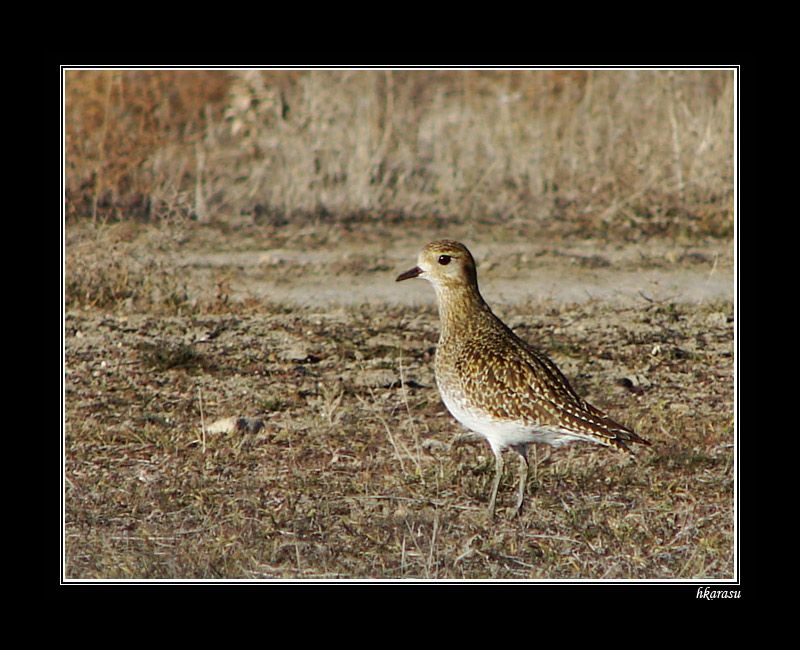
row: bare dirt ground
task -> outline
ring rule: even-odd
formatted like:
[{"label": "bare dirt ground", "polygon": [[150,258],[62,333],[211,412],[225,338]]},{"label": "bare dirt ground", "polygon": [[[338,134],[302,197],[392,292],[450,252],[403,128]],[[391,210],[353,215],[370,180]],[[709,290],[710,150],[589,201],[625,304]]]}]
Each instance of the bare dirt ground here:
[{"label": "bare dirt ground", "polygon": [[[430,226],[388,229],[313,225],[305,229],[218,233],[200,228],[162,249],[143,245],[135,254],[157,264],[185,295],[173,311],[139,307],[133,298],[102,306],[68,303],[65,319],[65,443],[66,577],[72,579],[649,579],[732,578],[734,574],[734,254],[730,240],[653,239],[620,243]],[[439,328],[432,289],[424,282],[394,283],[396,275],[414,265],[419,247],[442,236],[464,240],[476,257],[482,293],[498,315],[521,336],[553,357],[581,394],[653,442],[633,463],[611,450],[579,445],[560,450],[530,472],[525,510],[517,520],[508,518],[516,475],[511,463],[500,489],[497,518],[491,523],[484,515],[494,463],[487,444],[447,448],[460,429],[438,398],[431,366]],[[81,274],[85,257],[67,264],[67,281]]]}]

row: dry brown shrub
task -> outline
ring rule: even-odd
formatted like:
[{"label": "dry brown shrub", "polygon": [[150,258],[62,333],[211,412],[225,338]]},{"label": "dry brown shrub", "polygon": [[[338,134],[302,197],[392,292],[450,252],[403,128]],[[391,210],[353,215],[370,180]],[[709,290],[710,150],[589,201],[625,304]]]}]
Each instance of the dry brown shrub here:
[{"label": "dry brown shrub", "polygon": [[572,231],[595,235],[609,229],[640,234],[730,234],[732,229],[733,169],[733,73],[722,70],[525,71],[243,70],[235,71],[72,71],[67,75],[67,215],[148,218],[177,213],[228,222],[242,214],[254,219],[264,215],[278,222],[304,216],[341,218],[356,214],[378,218],[392,214],[518,222],[526,225],[567,224]]},{"label": "dry brown shrub", "polygon": [[370,213],[377,217],[391,213],[439,215],[538,223],[559,220],[597,231],[611,224],[654,233],[680,229],[728,234],[732,223],[733,82],[730,71],[311,71],[284,78],[279,73],[251,71],[236,74],[227,114],[236,149],[209,154],[209,177],[218,178],[223,210],[275,210],[284,215]]},{"label": "dry brown shrub", "polygon": [[180,196],[187,191],[187,178],[194,171],[193,148],[202,136],[207,123],[219,116],[229,79],[228,73],[204,71],[118,70],[70,70],[65,73],[65,97],[66,195],[67,217],[86,216],[103,219],[130,216],[143,220],[167,215],[186,199]]}]

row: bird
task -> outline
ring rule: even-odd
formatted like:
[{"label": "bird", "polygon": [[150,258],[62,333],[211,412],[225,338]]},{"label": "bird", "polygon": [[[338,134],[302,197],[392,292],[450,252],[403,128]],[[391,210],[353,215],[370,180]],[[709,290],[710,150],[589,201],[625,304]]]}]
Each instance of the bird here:
[{"label": "bird", "polygon": [[453,240],[443,239],[427,243],[419,253],[416,266],[398,275],[397,282],[419,277],[430,282],[436,293],[440,325],[440,334],[434,358],[436,384],[443,402],[452,416],[471,432],[464,439],[486,439],[495,457],[495,472],[488,505],[488,518],[494,518],[498,490],[504,467],[503,452],[510,448],[519,456],[519,482],[513,516],[520,515],[524,501],[528,468],[528,446],[533,443],[546,443],[555,448],[572,442],[585,441],[617,449],[633,456],[628,443],[652,444],[580,397],[553,361],[518,336],[494,314],[479,291],[476,266],[473,256],[465,245]]}]

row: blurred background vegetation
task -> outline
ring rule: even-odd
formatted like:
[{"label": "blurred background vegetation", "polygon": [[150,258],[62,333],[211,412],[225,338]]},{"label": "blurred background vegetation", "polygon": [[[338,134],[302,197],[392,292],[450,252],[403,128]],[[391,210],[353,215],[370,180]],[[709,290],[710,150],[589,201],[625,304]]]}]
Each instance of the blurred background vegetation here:
[{"label": "blurred background vegetation", "polygon": [[458,220],[478,219],[514,223],[530,228],[555,227],[583,236],[621,235],[627,237],[669,235],[729,237],[733,228],[734,77],[731,70],[515,71],[204,71],[68,70],[66,74],[66,219],[96,222],[187,220],[220,223],[267,223],[277,226],[303,220],[372,220],[429,217]]}]

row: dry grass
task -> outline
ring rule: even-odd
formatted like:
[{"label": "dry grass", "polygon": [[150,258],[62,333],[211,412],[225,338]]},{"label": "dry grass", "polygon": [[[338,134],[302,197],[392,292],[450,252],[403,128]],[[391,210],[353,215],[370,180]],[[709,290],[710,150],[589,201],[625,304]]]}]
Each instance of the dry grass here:
[{"label": "dry grass", "polygon": [[178,313],[187,310],[187,289],[180,276],[153,254],[175,248],[174,235],[166,228],[142,229],[131,222],[106,225],[70,228],[66,240],[66,258],[65,301],[68,308],[78,306],[97,309]]},{"label": "dry grass", "polygon": [[104,71],[72,70],[66,72],[65,141],[66,165],[66,213],[68,217],[91,217],[95,220],[122,219],[148,220],[189,213],[195,208],[192,189],[197,186],[199,163],[193,151],[202,152],[200,144],[205,133],[218,117],[230,81],[226,73],[151,71]]},{"label": "dry grass", "polygon": [[[708,305],[701,310],[667,306],[617,313],[595,304],[580,308],[521,306],[506,316],[513,322],[537,322],[536,331],[518,330],[545,346],[574,379],[580,391],[619,415],[655,443],[635,464],[607,450],[579,447],[557,452],[531,475],[528,504],[520,520],[505,519],[504,506],[511,507],[514,474],[510,469],[500,492],[500,517],[492,525],[483,515],[494,462],[487,446],[427,449],[423,440],[449,441],[459,429],[440,404],[430,369],[436,334],[435,312],[354,309],[327,313],[275,310],[256,316],[179,317],[67,315],[66,575],[71,578],[435,578],[620,579],[732,578],[732,365],[730,304]],[[244,416],[263,420],[264,428],[201,434],[201,397],[205,426],[221,417]],[[647,376],[645,389],[630,392],[620,380]],[[571,325],[575,320],[594,323],[595,335]],[[629,323],[609,331],[596,325],[611,321]]]},{"label": "dry grass", "polygon": [[586,234],[680,233],[730,235],[732,228],[733,76],[726,71],[564,71],[451,72],[311,71],[165,72],[153,73],[71,71],[67,73],[67,215],[149,219],[179,215],[230,222],[244,214],[253,219],[282,222],[308,216],[321,220],[363,213],[373,219],[395,214],[515,222],[538,227],[558,225]]}]

